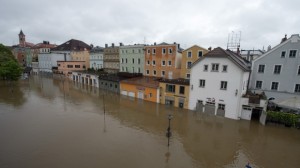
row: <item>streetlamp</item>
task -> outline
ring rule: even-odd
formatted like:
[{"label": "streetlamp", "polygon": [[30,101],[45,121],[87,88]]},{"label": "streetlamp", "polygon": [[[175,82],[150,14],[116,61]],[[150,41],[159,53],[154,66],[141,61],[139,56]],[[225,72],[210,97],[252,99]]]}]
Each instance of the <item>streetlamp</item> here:
[{"label": "streetlamp", "polygon": [[168,147],[169,145],[170,137],[172,136],[170,122],[173,117],[170,113],[168,116],[168,122],[169,120],[168,125],[168,126],[166,134],[166,136],[168,139]]}]

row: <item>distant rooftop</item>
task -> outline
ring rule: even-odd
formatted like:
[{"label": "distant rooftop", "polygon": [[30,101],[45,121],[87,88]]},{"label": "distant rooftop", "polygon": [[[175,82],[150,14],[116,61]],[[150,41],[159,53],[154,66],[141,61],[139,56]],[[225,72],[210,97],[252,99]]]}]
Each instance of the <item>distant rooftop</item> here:
[{"label": "distant rooftop", "polygon": [[79,40],[72,39],[52,49],[54,51],[81,51],[90,50],[91,48],[90,46],[83,42]]}]

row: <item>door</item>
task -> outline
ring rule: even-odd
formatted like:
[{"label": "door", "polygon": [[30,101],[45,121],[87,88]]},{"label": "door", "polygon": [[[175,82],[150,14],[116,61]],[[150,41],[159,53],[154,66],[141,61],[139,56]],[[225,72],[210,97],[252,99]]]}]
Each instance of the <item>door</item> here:
[{"label": "door", "polygon": [[121,91],[121,93],[122,95],[126,95],[127,97],[127,91],[125,90],[123,91]]},{"label": "door", "polygon": [[135,97],[135,93],[134,92],[130,92],[129,91],[128,96],[133,97]]},{"label": "door", "polygon": [[141,91],[139,91],[138,94],[138,98],[140,99],[144,99],[144,93]]}]

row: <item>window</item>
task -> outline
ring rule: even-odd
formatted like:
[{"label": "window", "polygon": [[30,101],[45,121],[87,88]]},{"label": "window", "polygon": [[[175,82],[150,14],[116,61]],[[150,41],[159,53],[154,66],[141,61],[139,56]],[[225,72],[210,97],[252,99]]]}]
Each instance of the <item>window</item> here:
[{"label": "window", "polygon": [[75,68],[80,68],[80,65],[75,65]]},{"label": "window", "polygon": [[223,90],[227,90],[227,81],[221,81],[221,85],[220,89]]},{"label": "window", "polygon": [[184,86],[180,86],[179,91],[180,94],[184,94],[185,92],[185,87]]},{"label": "window", "polygon": [[138,64],[140,64],[141,60],[140,62],[140,58],[138,58]]},{"label": "window", "polygon": [[286,52],[287,51],[282,51],[281,54],[281,58],[285,58]]},{"label": "window", "polygon": [[264,73],[265,65],[261,65],[261,63],[258,68],[258,73]]},{"label": "window", "polygon": [[161,72],[162,76],[165,76],[165,71],[163,71]]},{"label": "window", "polygon": [[147,64],[148,65],[150,65],[150,61],[148,59]]},{"label": "window", "polygon": [[204,71],[208,71],[208,65],[204,65]]},{"label": "window", "polygon": [[198,57],[202,57],[203,56],[203,52],[202,51],[198,51]]},{"label": "window", "polygon": [[116,90],[118,87],[116,83],[115,86]]},{"label": "window", "polygon": [[262,81],[256,81],[256,89],[261,89],[262,87]]},{"label": "window", "polygon": [[172,66],[172,61],[168,61],[168,65],[171,66]]},{"label": "window", "polygon": [[67,68],[73,68],[73,65],[67,65]]},{"label": "window", "polygon": [[60,64],[57,65],[60,66]]},{"label": "window", "polygon": [[298,75],[300,75],[300,66],[298,66]]},{"label": "window", "polygon": [[149,93],[149,98],[151,98],[152,97],[152,93]]},{"label": "window", "polygon": [[187,69],[190,69],[192,65],[192,63],[193,62],[189,61],[187,63]]},{"label": "window", "polygon": [[219,67],[219,64],[213,63],[212,66],[212,71],[218,71]]},{"label": "window", "polygon": [[126,67],[126,72],[128,72],[128,67]]},{"label": "window", "polygon": [[135,53],[134,49],[133,48],[132,53]]},{"label": "window", "polygon": [[138,67],[138,73],[142,72],[140,71],[140,67]]},{"label": "window", "polygon": [[223,69],[222,72],[227,72],[227,65],[223,65]]},{"label": "window", "polygon": [[162,54],[166,54],[166,48],[163,48],[162,50]]},{"label": "window", "polygon": [[127,63],[127,57],[125,60],[125,63]]},{"label": "window", "polygon": [[218,110],[225,110],[225,104],[218,104]]},{"label": "window", "polygon": [[204,88],[205,86],[205,80],[204,79],[200,79],[199,82],[199,87],[200,87]]},{"label": "window", "polygon": [[152,54],[155,55],[156,53],[156,49],[154,49],[156,48],[152,49]]},{"label": "window", "polygon": [[134,65],[134,59],[133,57],[132,62]]},{"label": "window", "polygon": [[170,48],[168,50],[170,55],[171,53],[172,55],[172,48]]},{"label": "window", "polygon": [[278,90],[278,87],[279,83],[277,82],[272,82],[271,89],[272,90]]},{"label": "window", "polygon": [[[121,62],[122,63],[124,63],[124,59],[122,57]],[[123,50],[122,49],[122,51],[123,51]]]},{"label": "window", "polygon": [[149,75],[149,70],[146,70],[146,74]]},{"label": "window", "polygon": [[147,49],[147,54],[150,54],[150,49]]},{"label": "window", "polygon": [[153,66],[157,65],[156,64],[155,60],[153,60],[152,63]]},{"label": "window", "polygon": [[175,85],[170,84],[166,84],[166,91],[169,92],[175,93]]},{"label": "window", "polygon": [[165,61],[162,61],[162,66],[165,66],[166,62],[165,64]]},{"label": "window", "polygon": [[274,74],[280,74],[281,70],[281,65],[275,65],[274,68]]},{"label": "window", "polygon": [[133,74],[135,71],[133,66],[132,69]]},{"label": "window", "polygon": [[156,76],[156,70],[153,70],[153,75]]},{"label": "window", "polygon": [[192,53],[193,52],[189,51],[187,56],[190,58],[192,57]]},{"label": "window", "polygon": [[289,57],[291,58],[295,58],[297,53],[297,50],[290,50]]},{"label": "window", "polygon": [[124,67],[122,67],[122,71],[124,72]]},{"label": "window", "polygon": [[295,91],[296,93],[300,93],[300,84],[296,84],[295,87]]},{"label": "window", "polygon": [[188,72],[186,75],[186,78],[190,79],[188,78],[190,78],[190,74]]}]

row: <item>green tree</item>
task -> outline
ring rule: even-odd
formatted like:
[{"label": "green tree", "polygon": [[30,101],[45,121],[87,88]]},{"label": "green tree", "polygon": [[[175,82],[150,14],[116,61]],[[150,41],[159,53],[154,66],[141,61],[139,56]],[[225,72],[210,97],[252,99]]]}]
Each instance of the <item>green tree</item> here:
[{"label": "green tree", "polygon": [[22,69],[14,57],[10,49],[1,44],[0,45],[0,78],[8,80],[19,80],[17,79],[21,76],[22,70]]}]

